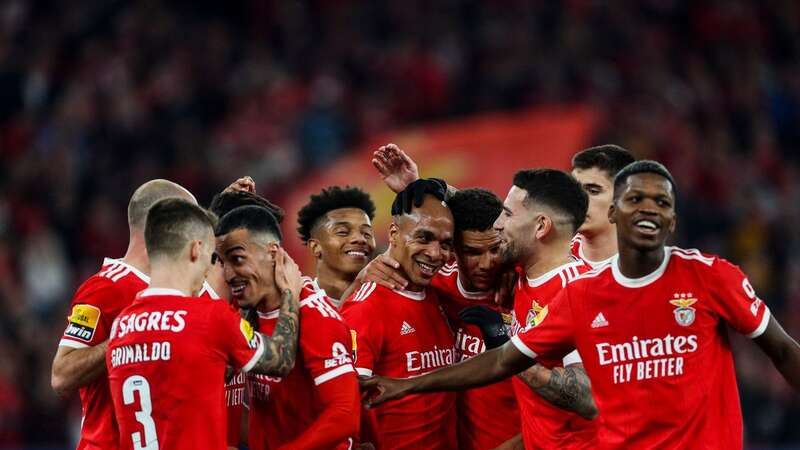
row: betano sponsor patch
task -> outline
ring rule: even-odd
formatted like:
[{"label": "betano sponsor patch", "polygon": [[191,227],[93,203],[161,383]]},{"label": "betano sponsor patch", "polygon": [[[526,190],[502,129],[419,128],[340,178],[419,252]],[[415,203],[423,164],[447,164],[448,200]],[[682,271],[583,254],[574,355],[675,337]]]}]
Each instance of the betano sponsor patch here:
[{"label": "betano sponsor patch", "polygon": [[69,324],[65,332],[66,336],[86,342],[91,342],[99,322],[100,314],[100,309],[94,306],[86,304],[78,304],[73,307],[72,312],[68,319]]}]

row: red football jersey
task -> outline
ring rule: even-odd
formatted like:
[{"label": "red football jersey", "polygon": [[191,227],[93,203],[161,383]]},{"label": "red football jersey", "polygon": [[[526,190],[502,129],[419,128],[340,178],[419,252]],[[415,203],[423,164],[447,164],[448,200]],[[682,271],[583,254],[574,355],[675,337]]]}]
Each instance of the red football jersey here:
[{"label": "red football jersey", "polygon": [[121,449],[195,449],[199,448],[226,449],[226,433],[224,379],[226,366],[230,365],[247,372],[255,365],[264,350],[264,344],[259,335],[225,302],[185,296],[178,291],[169,289],[147,289],[141,293],[133,303],[122,311],[113,324],[106,360],[109,372],[109,382],[119,429]]},{"label": "red football jersey", "polygon": [[[526,449],[544,448],[573,449],[594,448],[596,444],[598,420],[587,420],[578,415],[555,406],[538,395],[523,381],[513,376],[514,390],[519,401],[522,420],[523,438]],[[529,279],[522,273],[515,289],[514,317],[511,334],[515,335],[524,328],[536,326],[541,312],[566,285],[591,268],[582,261],[576,261],[558,267],[534,279]],[[576,351],[564,358],[538,359],[539,363],[548,368],[560,367],[581,361]]]},{"label": "red football jersey", "polygon": [[592,268],[597,268],[601,266],[610,262],[613,256],[601,261],[593,261],[589,259],[585,256],[583,248],[585,244],[585,238],[582,234],[578,233],[573,238],[571,242],[571,254],[576,258],[583,261],[587,264]]},{"label": "red football jersey", "polygon": [[238,447],[241,439],[241,424],[244,405],[245,389],[246,378],[244,373],[240,371],[236,371],[231,379],[225,385],[225,399],[227,411],[227,428],[226,439],[228,446],[234,447]]},{"label": "red football jersey", "polygon": [[[511,380],[508,379],[491,385],[463,391],[456,393],[458,437],[459,448],[466,450],[492,449],[518,434],[520,430],[520,420],[518,407]],[[484,305],[502,314],[507,326],[511,325],[511,311],[500,308],[494,302],[493,292],[470,292],[464,289],[459,277],[458,264],[454,262],[443,267],[433,280],[431,286],[436,292],[451,325],[455,332],[456,348],[458,352],[458,361],[465,360],[485,351],[485,346],[479,326],[462,322],[458,315],[461,310],[469,306]]]},{"label": "red football jersey", "polygon": [[[328,302],[325,296],[305,285],[301,293],[300,312],[300,333],[299,348],[294,368],[285,378],[252,374],[248,376],[250,398],[248,443],[251,450],[262,450],[275,449],[282,446],[290,446],[319,419],[323,408],[319,400],[319,386],[326,384],[336,385],[351,377],[355,398],[359,395],[356,388],[356,373],[353,367],[350,348],[352,340],[349,330],[334,307]],[[280,312],[276,310],[268,313],[259,313],[259,331],[271,336]],[[355,436],[350,436],[339,442],[327,442],[325,448],[349,449]],[[360,412],[359,406],[352,414],[356,417]]]},{"label": "red football jersey", "polygon": [[603,421],[599,436],[600,446],[619,448],[741,448],[743,428],[731,350],[725,323],[749,337],[759,337],[766,329],[770,316],[768,308],[756,295],[745,275],[737,267],[718,257],[666,246],[664,262],[653,273],[638,279],[630,279],[620,273],[616,257],[607,265],[587,273],[568,285],[541,313],[536,327],[527,329],[511,339],[518,349],[531,357],[551,359],[560,357],[576,347],[582,356]]},{"label": "red football jersey", "polygon": [[[356,334],[355,353],[355,364],[357,372],[362,375],[376,374],[400,378],[417,376],[454,363],[457,359],[453,335],[436,296],[432,291],[422,292],[394,291],[374,283],[366,283],[343,304],[343,317]],[[375,410],[382,446],[391,449],[456,449],[454,393],[435,393],[421,395],[410,395],[402,399],[390,402]]]},{"label": "red football jersey", "polygon": [[[100,271],[85,281],[77,290],[72,300],[71,312],[67,319],[67,327],[59,345],[75,348],[83,348],[92,347],[103,342],[108,338],[111,326],[120,311],[132,303],[137,293],[146,288],[150,279],[135,268],[119,260],[106,258]],[[81,437],[78,446],[78,450],[91,449],[116,449],[118,445],[119,435],[108,385],[108,378],[104,376],[79,389],[82,407]]]}]

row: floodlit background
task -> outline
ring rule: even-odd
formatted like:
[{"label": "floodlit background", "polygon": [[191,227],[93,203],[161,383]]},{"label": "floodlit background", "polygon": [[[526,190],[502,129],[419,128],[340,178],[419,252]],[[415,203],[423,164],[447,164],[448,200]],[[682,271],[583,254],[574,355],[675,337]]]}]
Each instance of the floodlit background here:
[{"label": "floodlit background", "polygon": [[[125,207],[134,188],[148,179],[164,176],[189,188],[203,204],[240,175],[254,176],[259,193],[287,208],[286,237],[293,256],[311,270],[294,231],[296,210],[312,192],[331,183],[364,186],[379,203],[378,235],[384,235],[391,196],[369,164],[369,153],[382,143],[393,140],[420,162],[423,176],[439,175],[460,186],[486,185],[503,197],[515,169],[538,166],[567,168],[571,154],[592,144],[618,143],[641,157],[659,159],[671,169],[679,184],[679,230],[675,243],[723,255],[743,267],[759,293],[794,338],[800,337],[800,150],[800,4],[791,0],[645,1],[337,0],[187,1],[183,2],[90,0],[60,1],[0,0],[0,355],[0,448],[68,448],[75,438],[80,420],[78,395],[64,402],[49,387],[50,367],[73,291],[82,279],[97,271],[103,256],[121,257],[127,242]],[[737,369],[749,448],[800,447],[800,401],[754,345],[735,338]]]}]

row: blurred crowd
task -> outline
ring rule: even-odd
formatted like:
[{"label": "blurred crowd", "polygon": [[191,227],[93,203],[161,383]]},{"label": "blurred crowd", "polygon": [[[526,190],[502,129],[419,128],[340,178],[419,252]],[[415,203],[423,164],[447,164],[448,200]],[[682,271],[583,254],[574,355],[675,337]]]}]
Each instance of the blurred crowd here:
[{"label": "blurred crowd", "polygon": [[[143,180],[164,176],[189,188],[202,203],[241,174],[255,177],[260,193],[277,202],[298,177],[310,176],[370,134],[408,125],[496,110],[511,110],[556,103],[587,103],[603,114],[593,143],[615,143],[667,164],[678,180],[680,223],[676,243],[724,255],[744,268],[759,293],[794,338],[800,337],[800,119],[800,4],[792,0],[640,1],[487,1],[355,0],[194,2],[84,0],[77,2],[0,0],[0,333],[0,447],[63,446],[80,421],[77,396],[67,401],[57,398],[49,386],[50,366],[74,287],[97,269],[103,256],[122,256],[127,242],[125,207],[131,191]],[[791,393],[756,347],[734,338],[747,437],[752,446],[800,444],[800,398]]]}]

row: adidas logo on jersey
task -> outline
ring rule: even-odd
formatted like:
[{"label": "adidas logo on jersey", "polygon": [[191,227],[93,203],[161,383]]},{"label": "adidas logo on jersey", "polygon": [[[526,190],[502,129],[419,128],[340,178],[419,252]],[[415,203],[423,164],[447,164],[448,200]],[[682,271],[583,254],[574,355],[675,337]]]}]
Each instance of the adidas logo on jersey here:
[{"label": "adidas logo on jersey", "polygon": [[601,311],[594,319],[591,324],[591,327],[594,328],[607,327],[609,324]]},{"label": "adidas logo on jersey", "polygon": [[411,325],[404,321],[403,322],[401,328],[400,334],[402,335],[406,335],[412,333],[416,331]]}]

